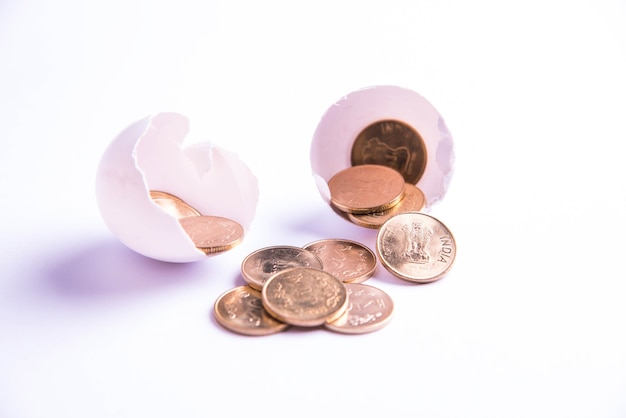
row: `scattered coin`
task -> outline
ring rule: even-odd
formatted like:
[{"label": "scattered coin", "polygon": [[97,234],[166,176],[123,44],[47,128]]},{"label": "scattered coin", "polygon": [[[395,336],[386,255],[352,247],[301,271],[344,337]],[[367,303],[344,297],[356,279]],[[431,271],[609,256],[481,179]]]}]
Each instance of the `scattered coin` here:
[{"label": "scattered coin", "polygon": [[[349,240],[333,238],[314,241],[302,247],[286,246],[265,247],[248,255],[241,266],[243,276],[248,284],[234,288],[222,294],[215,303],[214,310],[215,318],[224,328],[243,335],[267,335],[283,331],[290,326],[309,327],[322,326],[329,330],[344,334],[362,334],[382,329],[391,319],[394,312],[394,304],[390,296],[382,290],[361,282],[373,275],[377,261],[376,254],[360,243]],[[420,212],[403,212],[390,217],[379,229],[376,242],[376,251],[384,267],[397,277],[415,283],[426,283],[442,278],[452,266],[456,252],[455,240],[446,226],[434,217]]]},{"label": "scattered coin", "polygon": [[199,216],[202,214],[178,197],[169,193],[161,191],[150,191],[150,196],[152,200],[166,212],[172,216],[178,219],[191,216]]},{"label": "scattered coin", "polygon": [[278,272],[293,267],[309,267],[319,269],[323,269],[323,264],[319,257],[311,252],[303,248],[292,246],[272,246],[259,249],[248,255],[243,261],[241,267],[242,276],[248,285],[260,291],[269,277]]},{"label": "scattered coin", "polygon": [[346,286],[348,297],[348,307],[345,313],[334,321],[326,323],[325,327],[337,332],[351,334],[357,334],[366,333],[378,330],[386,325],[391,319],[393,315],[394,307],[393,301],[389,295],[378,288],[360,283],[347,283]]},{"label": "scattered coin", "polygon": [[324,270],[332,274],[344,283],[359,283],[364,281],[371,277],[375,272],[377,265],[377,260],[373,251],[362,244],[353,241],[342,239],[323,239],[307,244],[303,248],[312,252],[318,256],[322,261]]},{"label": "scattered coin", "polygon": [[382,265],[391,273],[397,277],[414,283],[428,283],[442,278],[452,266],[456,255],[456,245],[454,237],[446,226],[436,218],[419,212],[408,212],[394,215],[382,225],[378,232],[376,243],[376,249]]},{"label": "scattered coin", "polygon": [[351,213],[370,213],[387,209],[398,203],[405,193],[405,181],[399,172],[391,168],[381,165],[366,164],[349,167],[333,175],[328,182],[331,199],[331,203],[340,210]]},{"label": "scattered coin", "polygon": [[262,289],[262,303],[268,313],[280,321],[296,326],[309,327],[322,325],[327,322],[331,322],[338,318],[346,310],[348,301],[346,286],[338,279],[327,271],[305,267],[295,267],[278,272],[268,279]]},{"label": "scattered coin", "polygon": [[229,330],[240,334],[254,336],[261,336],[273,334],[287,329],[289,325],[280,321],[269,315],[263,307],[261,293],[249,286],[239,286],[228,291],[221,295],[216,301],[214,307],[214,312],[216,320],[225,328]]},{"label": "scattered coin", "polygon": [[407,183],[416,184],[424,173],[427,161],[427,155],[425,143],[417,131],[405,123],[395,120],[381,120],[368,126],[358,135],[353,144],[351,155],[351,162],[353,166],[364,164],[377,164],[387,166],[401,173]]},{"label": "scattered coin", "polygon": [[425,208],[426,200],[424,193],[415,185],[408,183],[405,186],[405,193],[403,198],[394,206],[386,210],[372,213],[359,214],[347,213],[348,220],[357,225],[372,229],[379,229],[386,220],[395,215],[404,212],[421,211]]},{"label": "scattered coin", "polygon": [[243,227],[235,221],[227,218],[215,216],[204,216],[190,216],[179,219],[180,224],[199,250],[203,250],[207,255],[225,251],[231,249],[243,241],[244,233]]}]

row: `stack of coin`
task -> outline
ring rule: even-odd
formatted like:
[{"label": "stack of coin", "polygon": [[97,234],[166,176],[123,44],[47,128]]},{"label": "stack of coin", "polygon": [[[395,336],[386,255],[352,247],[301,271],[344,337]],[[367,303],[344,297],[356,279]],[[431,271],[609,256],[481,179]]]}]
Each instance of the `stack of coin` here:
[{"label": "stack of coin", "polygon": [[217,322],[225,328],[236,333],[253,336],[274,334],[292,326],[305,327],[323,327],[339,333],[356,334],[369,332],[380,329],[391,319],[393,312],[393,303],[390,297],[380,289],[362,283],[374,274],[377,262],[375,254],[367,247],[357,242],[339,239],[327,239],[313,242],[302,247],[286,246],[274,246],[262,248],[248,255],[241,264],[241,271],[246,285],[234,288],[222,294],[215,302],[214,313]]},{"label": "stack of coin", "polygon": [[172,194],[161,191],[150,191],[150,196],[153,202],[163,209],[166,212],[177,219],[184,230],[193,242],[196,247],[207,255],[215,254],[232,249],[237,245],[242,242],[244,235],[243,227],[237,222],[231,219],[217,216],[203,215],[197,210],[180,198]]},{"label": "stack of coin", "polygon": [[331,197],[331,206],[335,212],[354,224],[371,229],[379,229],[385,221],[395,214],[411,211],[422,211],[427,204],[425,194],[416,185],[424,174],[427,164],[427,147],[419,132],[409,124],[396,119],[383,119],[374,122],[363,128],[353,141],[350,156],[351,167],[338,172],[327,181]]},{"label": "stack of coin", "polygon": [[425,195],[416,185],[424,174],[428,158],[424,140],[417,131],[407,124],[397,120],[385,119],[373,123],[363,129],[356,137],[352,145],[350,158],[351,166],[336,173],[328,181],[331,206],[336,213],[356,225],[378,230],[376,250],[382,265],[397,278],[416,283],[428,283],[442,278],[452,266],[456,253],[455,240],[446,226],[436,218],[422,213],[427,203]]},{"label": "stack of coin", "polygon": [[448,228],[439,220],[421,212],[425,205],[424,195],[415,185],[406,182],[404,176],[397,170],[387,166],[371,164],[362,164],[350,167],[339,172],[329,179],[328,185],[331,197],[331,205],[335,212],[356,225],[378,230],[376,250],[382,265],[395,276],[401,279],[416,283],[428,283],[442,278],[450,269],[456,256],[456,246],[454,238]]},{"label": "stack of coin", "polygon": [[390,167],[374,164],[362,164],[347,168],[335,174],[328,182],[331,200],[331,206],[333,210],[345,219],[359,226],[374,229],[379,229],[385,221],[395,214],[410,211],[421,211],[425,207],[426,201],[424,194],[418,187],[411,183],[407,183],[401,173]]}]

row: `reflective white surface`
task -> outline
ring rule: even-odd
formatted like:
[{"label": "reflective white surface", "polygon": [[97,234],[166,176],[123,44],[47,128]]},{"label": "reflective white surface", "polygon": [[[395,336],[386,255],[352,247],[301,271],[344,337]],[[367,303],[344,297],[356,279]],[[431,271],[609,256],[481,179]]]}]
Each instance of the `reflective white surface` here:
[{"label": "reflective white surface", "polygon": [[[363,2],[170,2],[108,1],[101,4],[68,0],[46,2],[9,0],[0,4],[0,139],[1,250],[0,255],[0,417],[207,417],[231,411],[281,417],[355,416],[416,417],[623,417],[626,413],[626,311],[622,251],[626,225],[626,175],[621,151],[626,103],[626,10],[620,1],[440,2],[415,1]],[[365,335],[340,335],[322,329],[289,331],[265,337],[242,337],[222,329],[212,317],[213,303],[222,292],[241,284],[240,263],[247,254],[265,245],[299,245],[334,236],[374,246],[375,231],[357,227],[338,217],[321,198],[311,172],[309,153],[312,136],[323,112],[343,94],[367,85],[401,85],[422,94],[440,111],[455,139],[455,172],[445,199],[430,211],[453,231],[458,245],[457,261],[445,279],[419,287],[392,277],[382,267],[365,283],[382,289],[395,300],[394,318],[384,329]],[[237,153],[259,179],[259,207],[244,243],[229,252],[197,263],[171,264],[152,260],[130,251],[113,236],[101,218],[94,193],[98,162],[111,139],[130,123],[162,110],[185,113],[194,123],[193,141],[209,141]]]}]

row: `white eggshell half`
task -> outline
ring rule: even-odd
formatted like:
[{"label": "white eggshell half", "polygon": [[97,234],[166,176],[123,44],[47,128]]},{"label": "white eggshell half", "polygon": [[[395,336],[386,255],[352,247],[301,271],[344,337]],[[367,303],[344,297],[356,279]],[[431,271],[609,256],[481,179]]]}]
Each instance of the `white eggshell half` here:
[{"label": "white eggshell half", "polygon": [[223,216],[239,222],[247,233],[254,218],[258,201],[258,183],[256,178],[244,163],[233,153],[207,142],[199,143],[183,148],[183,142],[189,131],[189,121],[185,116],[175,113],[160,113],[145,118],[127,127],[113,140],[103,154],[97,171],[96,186],[97,201],[102,217],[111,231],[120,241],[133,250],[150,258],[171,262],[193,262],[208,257],[205,253],[198,249],[181,227],[177,219],[167,213],[151,200],[149,192],[153,190],[168,192],[181,198],[204,215]]},{"label": "white eggshell half", "polygon": [[310,152],[310,160],[314,178],[321,195],[329,203],[330,197],[327,182],[336,173],[351,166],[351,152],[354,141],[362,130],[372,123],[385,119],[392,119],[402,121],[413,127],[421,136],[425,144],[427,155],[427,163],[423,174],[416,184],[426,196],[428,209],[443,198],[446,194],[453,171],[455,154],[452,137],[438,111],[422,96],[411,90],[395,86],[373,86],[353,92],[345,96],[331,106],[322,117],[313,136]]}]

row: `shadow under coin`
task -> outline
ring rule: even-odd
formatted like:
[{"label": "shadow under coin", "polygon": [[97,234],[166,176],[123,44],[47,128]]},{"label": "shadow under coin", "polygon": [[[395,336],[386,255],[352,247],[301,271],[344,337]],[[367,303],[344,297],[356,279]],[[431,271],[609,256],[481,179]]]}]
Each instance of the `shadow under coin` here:
[{"label": "shadow under coin", "polygon": [[117,241],[103,241],[72,250],[64,251],[60,257],[56,256],[45,268],[45,275],[47,283],[51,290],[68,297],[96,298],[101,297],[113,297],[145,292],[173,285],[199,277],[200,268],[197,263],[169,263],[151,259],[134,252]]},{"label": "shadow under coin", "polygon": [[296,232],[304,233],[324,239],[329,238],[339,238],[352,240],[370,246],[375,242],[377,231],[372,229],[361,227],[351,223],[347,220],[343,219],[330,208],[323,208],[326,210],[316,210],[315,212],[303,213],[299,218],[294,220],[287,226]]}]

